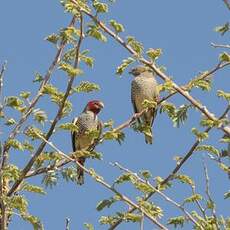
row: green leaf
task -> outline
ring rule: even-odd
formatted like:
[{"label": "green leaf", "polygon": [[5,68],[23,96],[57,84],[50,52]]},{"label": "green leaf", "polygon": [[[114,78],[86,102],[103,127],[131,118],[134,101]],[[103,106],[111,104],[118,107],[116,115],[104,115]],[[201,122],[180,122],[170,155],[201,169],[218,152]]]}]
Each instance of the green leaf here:
[{"label": "green leaf", "polygon": [[217,92],[217,96],[222,98],[228,101],[229,103],[230,101],[230,93],[225,92],[221,90],[218,90]]},{"label": "green leaf", "polygon": [[5,125],[10,126],[16,124],[16,121],[12,118],[8,119],[5,123]]},{"label": "green leaf", "polygon": [[58,178],[56,173],[54,171],[50,171],[52,172],[47,172],[49,173],[45,174],[42,180],[42,183],[47,187],[53,188],[57,183]]},{"label": "green leaf", "polygon": [[122,75],[125,70],[129,65],[135,61],[136,60],[130,57],[128,57],[128,58],[123,60],[121,65],[117,67],[116,74],[118,75]]},{"label": "green leaf", "polygon": [[67,122],[68,123],[64,123],[58,126],[58,128],[65,130],[72,131],[72,132],[76,131],[77,133],[78,129],[79,131],[78,126],[75,125],[75,124]]},{"label": "green leaf", "polygon": [[190,203],[201,200],[203,199],[201,195],[199,194],[195,194],[189,197],[184,200],[184,203]]},{"label": "green leaf", "polygon": [[79,86],[73,88],[73,92],[74,91],[78,93],[83,92],[87,93],[95,91],[99,91],[100,90],[100,86],[97,84],[87,81],[82,81]]},{"label": "green leaf", "polygon": [[96,13],[104,13],[108,12],[108,5],[104,3],[102,3],[97,0],[93,0],[93,5],[94,9],[98,12]]},{"label": "green leaf", "polygon": [[204,151],[208,152],[217,156],[220,156],[220,151],[214,147],[210,145],[199,145],[201,146],[197,146],[195,150],[196,151]]},{"label": "green leaf", "polygon": [[219,57],[220,61],[225,62],[230,62],[230,55],[226,52],[225,52],[221,54],[220,55]]},{"label": "green leaf", "polygon": [[159,84],[158,86],[158,90],[159,92],[163,92],[166,91],[170,93],[174,92],[173,83],[174,82],[170,79],[166,80],[163,84]]},{"label": "green leaf", "polygon": [[227,32],[229,31],[230,27],[229,28],[229,23],[228,22],[226,23],[225,24],[221,26],[217,26],[215,29],[215,31],[220,33],[222,36]]},{"label": "green leaf", "polygon": [[94,229],[93,225],[88,223],[84,223],[84,227],[89,230],[94,230]]},{"label": "green leaf", "polygon": [[163,215],[163,210],[158,206],[153,203],[154,202],[145,201],[142,199],[138,199],[138,203],[141,208],[147,213],[154,218],[161,218]]},{"label": "green leaf", "polygon": [[223,163],[220,163],[218,164],[221,169],[225,172],[229,174],[230,174],[230,167],[229,167]]},{"label": "green leaf", "polygon": [[10,96],[5,99],[6,101],[5,103],[7,104],[5,105],[13,108],[17,108],[23,104],[23,101],[17,97],[15,96]]},{"label": "green leaf", "polygon": [[123,174],[116,179],[115,182],[117,184],[121,184],[125,182],[130,182],[132,178],[132,174],[128,173],[125,173]]},{"label": "green leaf", "polygon": [[66,72],[69,77],[75,77],[83,74],[83,71],[81,69],[75,68],[71,65],[67,63],[66,63],[63,62],[59,64],[59,69],[64,70],[62,71]]},{"label": "green leaf", "polygon": [[206,71],[200,74],[189,82],[185,87],[187,91],[191,91],[193,87],[194,88],[199,88],[204,91],[210,91],[212,86],[212,77],[210,76],[206,77],[206,76],[208,72],[209,71]]},{"label": "green leaf", "polygon": [[68,181],[72,181],[72,182],[76,181],[77,175],[77,169],[73,167],[67,167],[69,168],[64,168],[61,173],[63,178],[68,182]]},{"label": "green leaf", "polygon": [[229,199],[230,197],[230,189],[228,192],[224,193],[224,199]]},{"label": "green leaf", "polygon": [[180,181],[182,183],[183,183],[193,186],[195,185],[194,181],[188,176],[183,174],[178,174],[174,176],[174,179],[176,179]]},{"label": "green leaf", "polygon": [[203,118],[200,122],[200,125],[204,127],[213,127],[214,125],[214,121],[210,120],[212,119]]},{"label": "green leaf", "polygon": [[30,151],[31,153],[34,149],[33,145],[31,145],[28,141],[24,141],[23,145],[24,149]]},{"label": "green leaf", "polygon": [[128,36],[127,39],[127,43],[137,54],[139,57],[142,53],[144,48],[142,44],[143,43],[138,42],[134,37],[130,36]]},{"label": "green leaf", "polygon": [[162,50],[160,49],[156,49],[150,48],[146,53],[151,60],[154,61],[158,59],[162,53]]},{"label": "green leaf", "polygon": [[142,181],[135,180],[131,180],[134,185],[136,188],[137,189],[142,192],[147,194],[153,192],[154,190],[151,186],[146,183],[140,182]]},{"label": "green leaf", "polygon": [[10,207],[12,207],[16,209],[21,213],[26,213],[27,211],[28,206],[28,202],[25,198],[25,197],[20,195],[17,195],[13,196],[10,200]]},{"label": "green leaf", "polygon": [[111,131],[106,131],[103,135],[103,139],[108,140],[114,140],[118,141],[119,145],[120,144],[124,141],[125,135],[123,132],[119,131],[109,130]]},{"label": "green leaf", "polygon": [[31,215],[27,213],[25,213],[21,214],[21,215],[23,219],[31,224],[32,224],[32,225],[34,229],[35,230],[44,230],[43,226],[41,222],[38,217]]},{"label": "green leaf", "polygon": [[12,148],[22,151],[24,150],[23,144],[17,140],[15,139],[9,139],[7,143],[5,144],[9,147],[13,147]]},{"label": "green leaf", "polygon": [[100,41],[105,42],[107,41],[107,39],[102,33],[100,30],[100,28],[98,26],[94,25],[93,26],[92,24],[88,26],[89,28],[86,33],[87,35],[92,37]]},{"label": "green leaf", "polygon": [[144,178],[145,179],[147,180],[151,178],[152,176],[151,172],[148,170],[141,170],[140,173]]},{"label": "green leaf", "polygon": [[44,79],[42,75],[38,73],[35,73],[35,80],[34,78],[33,82],[40,82],[44,80]]},{"label": "green leaf", "polygon": [[196,128],[192,128],[191,132],[192,130],[192,132],[196,137],[199,141],[202,141],[208,138],[208,133],[206,132],[199,132]]},{"label": "green leaf", "polygon": [[24,134],[31,138],[32,140],[39,139],[40,139],[40,135],[41,136],[45,137],[44,136],[43,132],[39,129],[35,127],[29,126],[31,127],[27,127],[27,128],[24,132]]},{"label": "green leaf", "polygon": [[157,102],[153,100],[149,100],[145,99],[142,103],[142,104],[145,109],[150,109],[158,107],[157,106]]},{"label": "green leaf", "polygon": [[24,98],[25,99],[29,98],[29,97],[31,94],[32,93],[27,91],[23,91],[20,93],[20,97]]},{"label": "green leaf", "polygon": [[29,192],[36,193],[40,194],[45,195],[46,193],[43,188],[40,187],[35,185],[32,185],[26,182],[24,182],[24,183],[20,188],[20,190],[28,191]]},{"label": "green leaf", "polygon": [[123,25],[114,20],[110,20],[109,24],[110,22],[110,24],[113,28],[117,34],[124,31],[124,29]]},{"label": "green leaf", "polygon": [[42,110],[41,111],[38,107],[38,109],[35,109],[33,110],[34,120],[41,124],[44,124],[47,120],[48,117],[47,116],[46,112]]},{"label": "green leaf", "polygon": [[170,225],[174,225],[174,229],[175,228],[178,226],[183,227],[184,224],[186,220],[187,219],[183,216],[179,216],[177,217],[173,217],[168,220],[167,224]]},{"label": "green leaf", "polygon": [[117,200],[112,197],[109,199],[105,199],[101,201],[97,204],[97,208],[96,206],[97,211],[100,211],[104,209],[105,207],[109,208],[113,203],[117,201]]},{"label": "green leaf", "polygon": [[80,35],[80,30],[74,27],[74,26],[71,26],[61,29],[60,34],[61,39],[64,41],[68,43],[75,43],[78,38]]},{"label": "green leaf", "polygon": [[81,52],[79,56],[80,60],[84,62],[85,62],[86,65],[92,68],[94,64],[94,58],[93,58],[85,55],[89,53],[89,50],[85,50]]},{"label": "green leaf", "polygon": [[60,38],[60,36],[56,34],[53,33],[53,34],[47,36],[45,39],[46,40],[54,44],[58,44],[57,43]]},{"label": "green leaf", "polygon": [[3,172],[3,177],[8,179],[12,181],[14,181],[18,180],[21,174],[21,172],[19,168],[16,165],[10,164],[8,165],[7,165]]},{"label": "green leaf", "polygon": [[187,115],[188,109],[192,106],[188,105],[182,105],[177,109],[176,110],[174,116],[174,118],[172,120],[174,124],[174,127],[175,125],[178,129],[180,126],[180,124],[184,124],[184,123],[187,119]]}]

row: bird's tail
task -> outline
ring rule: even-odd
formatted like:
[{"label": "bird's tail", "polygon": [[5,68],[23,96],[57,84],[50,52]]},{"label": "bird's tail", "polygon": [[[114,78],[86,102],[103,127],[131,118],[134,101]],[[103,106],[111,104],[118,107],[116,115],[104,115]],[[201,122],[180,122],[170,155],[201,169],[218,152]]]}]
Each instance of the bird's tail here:
[{"label": "bird's tail", "polygon": [[144,131],[145,139],[146,144],[152,144],[153,140],[153,134],[151,128],[148,128],[150,129],[146,132],[145,133]]},{"label": "bird's tail", "polygon": [[[78,165],[77,170],[77,184],[82,185],[84,184],[84,170],[80,167]],[[80,158],[78,159],[78,163],[79,163],[83,166],[84,166],[85,158]]]}]

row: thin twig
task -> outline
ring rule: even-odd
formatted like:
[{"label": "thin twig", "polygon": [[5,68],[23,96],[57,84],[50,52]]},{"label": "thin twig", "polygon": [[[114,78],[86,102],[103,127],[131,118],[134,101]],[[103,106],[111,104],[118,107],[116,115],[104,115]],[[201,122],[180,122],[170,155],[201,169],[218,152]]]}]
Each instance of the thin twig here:
[{"label": "thin twig", "polygon": [[[113,163],[112,164],[112,165],[117,167],[121,170],[126,172],[132,175],[141,182],[151,187],[153,191],[157,193],[162,197],[168,202],[172,204],[182,211],[188,219],[192,222],[198,227],[201,229],[203,229],[203,228],[193,217],[189,212],[185,210],[185,208],[175,201],[173,200],[158,189],[153,186],[149,181],[143,179],[136,174],[138,173],[135,173],[128,169],[124,167],[120,164],[117,162]],[[110,228],[110,230],[114,229],[115,228]]]},{"label": "thin twig", "polygon": [[7,61],[5,61],[2,66],[0,73],[0,112],[2,111],[3,105],[3,97],[2,99],[3,91],[3,83],[4,73],[6,69],[7,63]]},{"label": "thin twig", "polygon": [[82,169],[89,175],[94,178],[99,183],[114,193],[119,196],[121,200],[122,200],[129,205],[140,211],[150,220],[161,229],[166,230],[168,229],[158,221],[152,216],[146,212],[140,207],[126,196],[122,194],[114,188],[115,187],[108,184],[108,183],[104,181],[104,180],[101,176],[97,175],[98,176],[93,175],[91,171],[85,167],[75,159],[67,155],[59,149],[51,142],[47,140],[42,136],[38,134],[37,134],[42,140],[56,151],[59,155],[68,160],[74,163]]},{"label": "thin twig", "polygon": [[230,45],[219,44],[211,43],[211,47],[212,46],[215,48],[226,48],[230,49]]},{"label": "thin twig", "polygon": [[[93,15],[89,12],[83,9],[81,9],[81,11],[90,17],[103,31],[109,35],[127,50],[134,56],[137,57],[138,55],[133,49],[133,48],[128,45],[125,41],[110,29],[103,23],[99,21],[97,17]],[[189,101],[208,118],[213,121],[217,121],[217,119],[213,113],[212,113],[203,105],[197,100],[190,95],[186,90],[184,90],[174,82],[172,82],[172,87],[179,93]],[[147,60],[142,57],[141,56],[138,60],[142,63],[146,65],[154,71],[162,80],[167,81],[172,80],[153,63]],[[217,128],[219,128],[225,132],[226,134],[230,135],[230,128],[221,125]],[[71,2],[77,4],[76,0],[71,0]]]},{"label": "thin twig", "polygon": [[211,196],[210,191],[210,186],[209,179],[208,170],[204,160],[203,159],[203,164],[205,177],[206,185],[205,192],[209,201],[210,202],[212,206],[211,211],[212,209],[212,214],[215,220],[215,224],[217,229],[219,230],[220,228],[220,226],[218,224],[218,219],[216,215],[215,204]]},{"label": "thin twig", "polygon": [[[192,155],[196,148],[200,143],[202,141],[197,140],[192,146],[188,152],[182,159],[180,162],[166,178],[161,182],[159,186],[161,186],[167,184],[180,169],[183,165]],[[219,119],[223,119],[228,113],[230,109],[230,106],[228,106],[221,116],[220,115]],[[121,219],[114,223],[110,229],[111,230],[115,229],[122,221],[122,219]],[[144,199],[147,200],[156,192],[152,192],[148,194],[148,196]],[[208,133],[212,128],[212,127],[208,128],[204,131]],[[137,209],[133,208],[128,211],[131,213],[133,212]]]},{"label": "thin twig", "polygon": [[[17,123],[16,125],[9,135],[3,147],[3,157],[0,168],[3,168],[8,158],[8,154],[7,154],[10,148],[10,145],[7,144],[9,140],[14,139],[19,132],[24,122],[25,122],[32,112],[35,106],[39,100],[42,95],[43,95],[42,92],[44,88],[44,87],[49,81],[53,72],[54,71],[56,66],[60,60],[62,54],[64,50],[66,43],[65,39],[64,41],[63,39],[54,59],[47,72],[45,76],[44,75],[44,79],[41,84],[41,85],[37,94],[32,100],[30,105]],[[69,25],[70,26],[74,25],[76,19],[73,17]]]},{"label": "thin twig", "polygon": [[[43,150],[46,144],[46,143],[44,140],[39,146],[37,150],[33,156],[29,161],[22,171],[20,178],[14,183],[7,195],[10,196],[16,191],[19,186],[26,176],[26,175],[32,167],[34,163]],[[48,140],[51,136],[52,135],[56,125],[60,119],[61,119],[63,110],[65,106],[66,101],[69,95],[75,78],[73,77],[72,76],[69,80],[63,99],[56,116],[53,121],[46,135],[45,139]],[[74,64],[74,68],[77,68],[79,61],[79,56],[80,48],[83,37],[83,19],[81,14],[80,19],[80,35],[76,48],[76,55]]]}]

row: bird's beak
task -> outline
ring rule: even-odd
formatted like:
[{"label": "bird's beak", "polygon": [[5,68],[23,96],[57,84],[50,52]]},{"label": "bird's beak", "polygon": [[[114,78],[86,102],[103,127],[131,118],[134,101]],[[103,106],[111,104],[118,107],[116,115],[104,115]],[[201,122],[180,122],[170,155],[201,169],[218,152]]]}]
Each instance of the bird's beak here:
[{"label": "bird's beak", "polygon": [[99,108],[104,108],[104,106],[103,102],[99,102],[98,105],[101,107]]},{"label": "bird's beak", "polygon": [[134,72],[130,71],[127,73],[131,74]]}]

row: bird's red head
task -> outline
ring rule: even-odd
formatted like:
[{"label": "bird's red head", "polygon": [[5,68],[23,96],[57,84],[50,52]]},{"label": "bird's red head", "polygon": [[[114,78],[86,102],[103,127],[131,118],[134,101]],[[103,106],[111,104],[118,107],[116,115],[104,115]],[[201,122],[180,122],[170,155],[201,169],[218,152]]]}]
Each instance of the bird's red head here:
[{"label": "bird's red head", "polygon": [[103,107],[104,109],[104,105],[102,101],[96,100],[92,100],[91,102],[90,100],[86,106],[85,110],[87,111],[91,111],[96,114],[98,114]]}]

